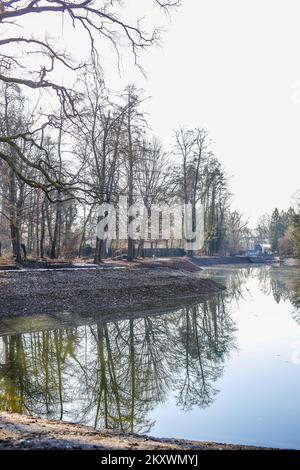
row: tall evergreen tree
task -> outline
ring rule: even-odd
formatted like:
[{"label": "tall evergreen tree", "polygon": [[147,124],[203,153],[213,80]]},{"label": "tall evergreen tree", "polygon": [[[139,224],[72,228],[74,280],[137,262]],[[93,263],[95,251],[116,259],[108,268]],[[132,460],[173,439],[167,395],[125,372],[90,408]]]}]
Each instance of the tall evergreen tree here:
[{"label": "tall evergreen tree", "polygon": [[282,212],[280,214],[277,208],[276,207],[272,214],[271,218],[270,231],[270,242],[273,253],[274,252],[278,251],[279,245],[279,241],[284,235],[288,227],[288,223],[285,216],[286,214]]}]

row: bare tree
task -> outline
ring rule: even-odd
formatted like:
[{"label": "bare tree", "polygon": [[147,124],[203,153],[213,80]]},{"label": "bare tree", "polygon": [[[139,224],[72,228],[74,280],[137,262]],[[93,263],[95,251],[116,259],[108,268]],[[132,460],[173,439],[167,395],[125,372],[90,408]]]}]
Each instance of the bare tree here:
[{"label": "bare tree", "polygon": [[[71,87],[66,86],[54,79],[57,70],[62,67],[72,72],[88,67],[88,62],[80,63],[66,50],[61,51],[55,42],[47,38],[46,31],[47,20],[55,21],[55,19],[62,18],[76,29],[80,30],[86,35],[89,46],[87,52],[94,67],[100,68],[97,42],[99,38],[109,41],[114,47],[118,57],[122,47],[128,47],[132,50],[136,64],[140,51],[154,44],[158,39],[158,29],[154,28],[151,32],[144,31],[141,22],[129,24],[124,18],[122,6],[118,0],[83,0],[78,2],[58,0],[26,0],[19,2],[12,0],[2,0],[0,4],[0,23],[6,26],[5,34],[0,37],[0,81],[11,84],[15,84],[33,90],[53,92],[58,99],[65,116],[71,118],[78,113],[76,102],[80,95],[78,91]],[[14,173],[28,185],[43,191],[51,198],[51,190],[69,194],[75,184],[72,178],[66,179],[62,182],[53,177],[52,170],[44,144],[45,139],[52,124],[52,115],[48,116],[37,126],[30,126],[24,131],[16,133],[4,134],[0,136],[1,149],[0,154],[0,159],[6,163]],[[45,35],[40,36],[28,31],[28,24],[25,19],[32,16],[40,18],[41,23],[45,25]],[[24,152],[22,145],[24,141],[29,145],[30,149],[34,147],[39,150],[42,155],[38,162],[32,160],[29,152]],[[166,9],[178,5],[178,1],[165,1],[154,0],[154,4],[162,9]],[[26,62],[24,58],[34,54],[39,60],[39,65],[35,67],[32,61]],[[27,177],[21,166],[35,170],[35,178]],[[14,152],[16,157],[12,159],[10,149]]]},{"label": "bare tree", "polygon": [[[175,145],[175,149],[180,159],[180,164],[176,169],[177,189],[179,197],[186,205],[190,203],[192,207],[192,231],[195,232],[196,222],[196,206],[197,202],[203,199],[204,190],[203,185],[203,173],[207,162],[212,153],[209,149],[211,143],[207,131],[202,128],[198,128],[191,130],[182,128],[176,132],[175,137],[176,141]],[[185,241],[188,246],[190,241],[187,237]],[[184,218],[186,224],[187,218],[185,213]],[[193,251],[189,251],[189,255],[193,255]]]}]

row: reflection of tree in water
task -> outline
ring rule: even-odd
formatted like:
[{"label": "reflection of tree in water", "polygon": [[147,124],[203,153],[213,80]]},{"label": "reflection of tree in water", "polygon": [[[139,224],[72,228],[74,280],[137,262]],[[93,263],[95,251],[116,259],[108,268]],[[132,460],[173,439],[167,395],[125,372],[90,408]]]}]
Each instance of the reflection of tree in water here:
[{"label": "reflection of tree in water", "polygon": [[287,285],[282,270],[268,265],[269,266],[263,266],[259,268],[256,268],[260,288],[262,292],[266,295],[272,295],[276,303],[283,301],[289,300],[290,294],[290,286]]},{"label": "reflection of tree in water", "polygon": [[0,403],[1,409],[7,409],[13,412],[26,412],[26,409],[24,401],[24,392],[31,388],[30,378],[26,369],[26,363],[22,339],[20,335],[9,337],[3,338],[3,355],[5,355],[6,359],[5,363],[1,363],[1,372],[2,384],[0,398]]},{"label": "reflection of tree in water", "polygon": [[213,400],[216,393],[213,384],[222,374],[224,362],[233,345],[234,325],[227,310],[227,303],[222,296],[216,296],[201,304],[164,314],[114,322],[99,322],[94,325],[71,329],[22,334],[0,338],[0,407],[11,411],[24,412],[80,422],[101,428],[120,429],[125,431],[148,432],[153,424],[146,417],[156,405],[165,401],[171,389],[176,392],[179,405],[186,409],[196,406],[208,406]]},{"label": "reflection of tree in water", "polygon": [[280,268],[268,266],[263,269],[259,270],[259,278],[261,290],[268,295],[272,294],[274,299],[278,303],[288,301],[290,301],[294,308],[292,315],[295,320],[300,323],[300,271],[299,267],[288,267]]},{"label": "reflection of tree in water", "polygon": [[0,408],[21,413],[28,412],[63,418],[63,401],[67,401],[67,396],[63,397],[63,371],[68,356],[74,355],[75,341],[74,331],[68,330],[56,330],[22,335],[6,336],[2,338],[2,349],[0,369]]},{"label": "reflection of tree in water", "polygon": [[300,323],[300,269],[296,268],[291,271],[288,278],[284,282],[280,281],[280,288],[285,289],[287,293],[287,297],[291,303],[293,305],[294,309],[292,313],[294,320]]},{"label": "reflection of tree in water", "polygon": [[173,367],[177,367],[177,381],[178,403],[185,409],[189,409],[194,406],[206,407],[212,402],[217,391],[212,385],[222,374],[224,361],[227,355],[233,347],[233,334],[235,330],[234,325],[229,315],[225,313],[224,297],[217,296],[200,305],[185,309],[180,316],[179,321],[179,326],[177,331],[178,339],[175,354],[176,362]]},{"label": "reflection of tree in water", "polygon": [[217,281],[226,286],[227,290],[223,293],[227,301],[226,311],[228,312],[229,304],[238,304],[241,299],[245,299],[246,295],[250,293],[249,292],[247,285],[249,277],[253,276],[254,269],[252,265],[247,265],[242,267],[238,265],[239,266],[221,267],[217,269],[208,270],[206,273],[202,273],[202,277],[206,277],[211,278]]},{"label": "reflection of tree in water", "polygon": [[300,324],[300,279],[296,279],[298,280],[294,283],[294,291],[292,295],[291,301],[295,308],[295,317]]},{"label": "reflection of tree in water", "polygon": [[91,332],[97,343],[98,353],[89,366],[89,370],[94,371],[83,393],[91,396],[85,413],[93,413],[96,409],[94,424],[99,427],[129,431],[136,431],[149,430],[151,425],[145,417],[154,404],[163,401],[168,388],[168,374],[164,363],[163,356],[167,339],[163,321],[160,321],[160,317],[154,319],[148,317],[144,318],[112,323],[100,323],[96,326],[91,327]]},{"label": "reflection of tree in water", "polygon": [[226,294],[226,298],[231,301],[239,302],[240,300],[245,298],[245,294],[248,293],[247,284],[249,278],[252,274],[254,268],[250,266],[246,266],[242,268],[240,267],[234,269],[232,268],[228,271],[226,271],[226,276],[224,280],[227,288]]}]

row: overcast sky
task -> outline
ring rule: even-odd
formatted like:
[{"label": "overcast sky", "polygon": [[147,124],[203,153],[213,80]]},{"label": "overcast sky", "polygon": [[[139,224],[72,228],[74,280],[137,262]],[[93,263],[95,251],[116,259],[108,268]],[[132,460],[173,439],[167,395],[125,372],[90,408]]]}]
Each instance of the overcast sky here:
[{"label": "overcast sky", "polygon": [[244,213],[254,224],[261,213],[272,211],[275,206],[285,209],[289,206],[292,194],[300,187],[300,92],[300,35],[299,21],[300,15],[300,0],[182,0],[182,6],[172,18],[171,22],[166,21],[162,50],[157,49],[143,57],[142,62],[149,76],[145,81],[138,72],[126,67],[121,79],[109,73],[109,84],[118,88],[126,79],[136,81],[152,98],[148,105],[149,120],[153,129],[165,142],[169,142],[174,128],[181,124],[207,127],[214,142],[214,149],[231,177],[231,186],[234,193],[234,206]]},{"label": "overcast sky", "polygon": [[[153,49],[141,58],[140,62],[148,73],[146,80],[134,65],[132,54],[125,54],[122,75],[118,76],[115,57],[101,42],[99,48],[102,55],[106,82],[109,87],[116,90],[124,88],[129,82],[134,82],[152,98],[145,105],[152,129],[161,139],[166,146],[170,145],[173,130],[181,125],[206,127],[214,143],[214,149],[231,178],[231,187],[234,194],[233,205],[254,223],[263,212],[271,212],[275,206],[284,209],[288,208],[293,193],[300,188],[300,30],[299,26],[300,10],[300,0],[182,0],[182,5],[172,16],[170,21],[158,11],[153,0],[125,0],[125,13],[129,18],[148,14],[153,24],[163,24],[164,28],[162,47]],[[85,54],[88,50],[83,46],[82,33],[75,29],[71,40],[67,35],[67,24],[58,24],[56,15],[56,23],[48,19],[47,27],[50,33],[55,27],[57,36],[63,35],[68,44],[68,49],[75,55]],[[32,14],[30,28],[45,30],[45,24]]]}]

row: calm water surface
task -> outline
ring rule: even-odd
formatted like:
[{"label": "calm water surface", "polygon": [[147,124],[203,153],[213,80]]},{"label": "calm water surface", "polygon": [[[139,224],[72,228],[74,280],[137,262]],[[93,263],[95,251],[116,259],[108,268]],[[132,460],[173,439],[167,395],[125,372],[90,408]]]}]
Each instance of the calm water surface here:
[{"label": "calm water surface", "polygon": [[66,321],[52,317],[27,321],[21,320],[0,323],[0,408],[7,410],[78,422],[94,426],[146,433],[157,436],[294,448],[300,449],[300,268],[282,267],[234,267],[230,266],[206,270],[202,275],[211,277],[226,284],[227,291],[204,302],[159,313],[109,322],[102,319],[83,321],[81,326],[74,326],[68,315]]}]

